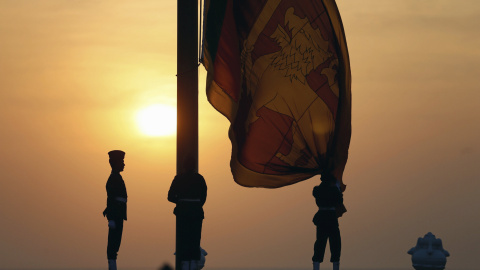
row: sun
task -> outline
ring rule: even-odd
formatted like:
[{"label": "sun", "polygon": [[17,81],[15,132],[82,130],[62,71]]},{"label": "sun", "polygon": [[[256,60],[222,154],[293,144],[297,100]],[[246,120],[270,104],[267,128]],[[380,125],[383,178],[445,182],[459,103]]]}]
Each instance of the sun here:
[{"label": "sun", "polygon": [[177,113],[175,107],[163,104],[155,104],[139,110],[136,116],[136,120],[139,128],[142,133],[148,136],[169,136],[175,134],[177,125]]}]

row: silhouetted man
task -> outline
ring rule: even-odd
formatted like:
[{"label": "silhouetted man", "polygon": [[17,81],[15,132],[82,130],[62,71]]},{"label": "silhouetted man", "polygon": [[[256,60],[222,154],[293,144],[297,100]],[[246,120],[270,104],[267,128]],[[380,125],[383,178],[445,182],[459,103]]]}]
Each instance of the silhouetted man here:
[{"label": "silhouetted man", "polygon": [[337,180],[332,176],[326,173],[321,179],[321,184],[313,188],[313,196],[315,197],[316,203],[319,209],[313,219],[313,223],[317,226],[316,233],[317,238],[314,247],[314,254],[312,258],[314,270],[320,270],[320,263],[323,261],[327,240],[329,241],[331,256],[330,260],[333,264],[333,270],[339,270],[339,265],[341,249],[341,241],[338,218],[343,212],[336,212],[337,207],[343,208],[343,197],[342,193],[337,185]]},{"label": "silhouetted man", "polygon": [[199,263],[201,256],[200,242],[201,238],[202,224],[204,216],[203,206],[206,200],[207,192],[207,186],[204,178],[193,170],[193,159],[188,159],[185,163],[185,168],[189,169],[185,173],[177,175],[172,182],[168,195],[168,200],[176,204],[174,211],[176,218],[177,249],[176,250],[177,261],[180,262],[182,270],[195,270],[199,269]]},{"label": "silhouetted man", "polygon": [[126,187],[120,172],[124,170],[125,165],[124,160],[125,152],[118,150],[115,150],[108,152],[110,165],[112,169],[111,173],[106,184],[107,198],[107,206],[103,213],[103,215],[107,217],[109,230],[108,237],[107,254],[109,270],[117,270],[116,263],[117,255],[121,243],[123,228],[123,221],[127,219],[126,211],[127,195]]}]

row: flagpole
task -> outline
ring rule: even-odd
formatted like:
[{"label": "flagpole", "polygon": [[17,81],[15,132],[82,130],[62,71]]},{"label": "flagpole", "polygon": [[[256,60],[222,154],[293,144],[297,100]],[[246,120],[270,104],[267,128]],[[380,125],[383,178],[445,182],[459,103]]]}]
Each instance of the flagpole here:
[{"label": "flagpole", "polygon": [[[176,171],[177,175],[185,171],[192,170],[198,172],[198,0],[177,0],[177,140]],[[179,270],[181,268],[178,256],[176,256],[175,269]],[[176,240],[176,250],[178,250],[178,223],[177,221]],[[194,163],[184,163],[187,157],[194,160]],[[190,164],[194,168],[186,168]]]}]

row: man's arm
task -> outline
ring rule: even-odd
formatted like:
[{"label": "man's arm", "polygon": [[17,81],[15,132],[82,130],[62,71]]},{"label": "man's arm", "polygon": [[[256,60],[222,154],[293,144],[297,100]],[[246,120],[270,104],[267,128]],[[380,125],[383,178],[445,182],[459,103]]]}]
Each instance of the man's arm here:
[{"label": "man's arm", "polygon": [[315,186],[313,189],[312,194],[316,199],[319,195],[319,186]]},{"label": "man's arm", "polygon": [[173,203],[177,203],[178,201],[178,195],[177,191],[178,181],[176,176],[172,181],[171,186],[168,192],[168,201],[172,202]]},{"label": "man's arm", "polygon": [[201,200],[201,205],[203,206],[205,204],[207,195],[207,187],[206,182],[203,177],[203,176],[199,174],[202,185],[202,192],[200,200]]},{"label": "man's arm", "polygon": [[337,203],[339,204],[343,204],[343,193],[339,190],[337,188],[338,192],[338,197],[337,201],[338,199]]}]

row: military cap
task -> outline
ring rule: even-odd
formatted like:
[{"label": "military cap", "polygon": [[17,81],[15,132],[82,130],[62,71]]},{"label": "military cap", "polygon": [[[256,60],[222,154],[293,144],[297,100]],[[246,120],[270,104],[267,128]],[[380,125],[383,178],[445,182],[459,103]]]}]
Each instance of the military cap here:
[{"label": "military cap", "polygon": [[112,159],[123,160],[125,156],[125,152],[120,150],[113,150],[109,152],[108,151],[109,158]]}]

